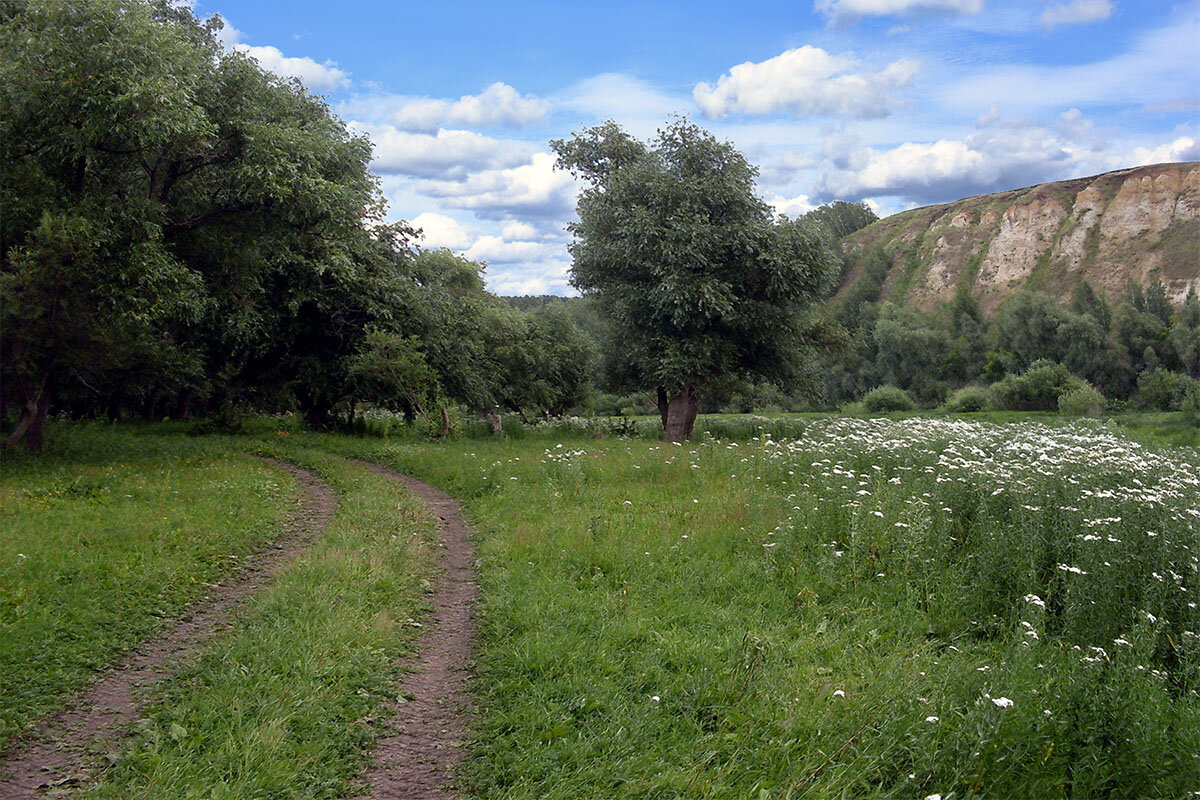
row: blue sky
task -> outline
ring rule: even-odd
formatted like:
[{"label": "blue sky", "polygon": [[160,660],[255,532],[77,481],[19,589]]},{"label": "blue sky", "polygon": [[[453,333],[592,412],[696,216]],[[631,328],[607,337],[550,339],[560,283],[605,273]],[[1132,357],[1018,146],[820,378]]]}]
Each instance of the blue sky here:
[{"label": "blue sky", "polygon": [[1112,0],[829,0],[745,3],[554,2],[410,3],[379,0],[196,0],[197,14],[223,16],[225,45],[246,51],[276,73],[299,76],[354,128],[375,142],[374,166],[395,219],[409,219],[424,230],[424,246],[447,247],[488,264],[488,286],[501,294],[569,294],[565,224],[572,219],[577,186],[553,165],[547,142],[610,118],[646,139],[673,113],[682,113],[736,145],[760,168],[759,193],[782,214],[794,215],[831,200],[867,201],[882,215],[920,205],[1148,163],[1200,159],[1200,0],[1179,3]]}]

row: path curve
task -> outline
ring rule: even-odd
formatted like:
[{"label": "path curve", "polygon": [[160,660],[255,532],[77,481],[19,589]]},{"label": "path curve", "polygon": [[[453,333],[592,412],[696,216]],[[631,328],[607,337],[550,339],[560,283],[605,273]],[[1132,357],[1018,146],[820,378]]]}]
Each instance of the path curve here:
[{"label": "path curve", "polygon": [[0,796],[7,800],[24,800],[43,797],[43,790],[72,784],[86,779],[80,761],[86,749],[95,744],[114,741],[138,714],[135,690],[164,677],[164,664],[195,651],[222,626],[248,597],[265,586],[292,558],[305,549],[326,526],[336,510],[337,500],[331,488],[312,474],[282,461],[264,459],[297,480],[304,490],[295,513],[283,532],[262,550],[247,557],[242,567],[223,581],[204,598],[188,608],[179,623],[142,643],[131,654],[71,702],[67,709],[43,721],[32,733],[21,737],[0,759]]},{"label": "path curve", "polygon": [[414,491],[427,502],[440,520],[443,575],[436,581],[430,598],[434,610],[421,620],[425,628],[417,657],[403,664],[409,671],[401,684],[401,696],[406,700],[389,708],[386,724],[391,731],[377,742],[370,769],[364,777],[375,800],[443,800],[454,797],[453,782],[456,770],[466,755],[465,740],[469,732],[473,704],[469,691],[475,640],[474,612],[479,590],[474,573],[474,551],[459,503],[443,492],[423,482],[367,462],[355,462],[379,474],[388,476]]}]

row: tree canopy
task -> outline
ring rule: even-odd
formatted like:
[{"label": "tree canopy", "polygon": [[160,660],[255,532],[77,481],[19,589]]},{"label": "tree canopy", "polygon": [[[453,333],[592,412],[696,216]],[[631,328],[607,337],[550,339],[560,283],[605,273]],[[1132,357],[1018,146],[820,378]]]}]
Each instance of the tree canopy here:
[{"label": "tree canopy", "polygon": [[731,376],[776,382],[793,387],[801,385],[808,353],[821,338],[809,312],[836,278],[841,261],[817,225],[803,220],[778,220],[754,191],[755,168],[736,149],[683,118],[667,124],[649,144],[636,140],[612,121],[550,144],[558,156],[558,165],[587,182],[578,202],[579,221],[568,228],[574,234],[572,284],[587,296],[593,296],[612,324],[613,341],[628,384],[657,388],[667,436],[675,441],[690,437],[700,395],[714,380]]}]

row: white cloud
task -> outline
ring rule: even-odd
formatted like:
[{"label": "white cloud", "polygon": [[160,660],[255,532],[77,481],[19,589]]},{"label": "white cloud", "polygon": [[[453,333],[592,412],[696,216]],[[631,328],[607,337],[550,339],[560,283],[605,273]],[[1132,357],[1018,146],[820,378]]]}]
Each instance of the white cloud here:
[{"label": "white cloud", "polygon": [[1072,0],[1067,3],[1061,3],[1045,8],[1039,18],[1040,24],[1048,30],[1062,24],[1079,24],[1099,22],[1108,19],[1114,10],[1113,4],[1108,0]]},{"label": "white cloud", "polygon": [[475,238],[475,234],[456,220],[448,216],[432,212],[424,212],[413,218],[411,224],[422,231],[421,245],[429,249],[446,248],[458,251],[463,251],[470,247]]},{"label": "white cloud", "polygon": [[471,174],[460,180],[427,180],[420,183],[417,188],[425,194],[438,199],[446,207],[473,210],[481,218],[528,221],[532,218],[552,220],[565,220],[573,211],[577,185],[568,173],[554,169],[555,157],[548,153],[537,153],[532,156],[531,163],[512,168],[487,170]]},{"label": "white cloud", "polygon": [[892,102],[891,93],[907,86],[920,67],[919,61],[901,58],[879,71],[852,72],[859,62],[848,54],[833,55],[820,48],[806,45],[758,63],[748,62],[735,66],[718,80],[716,87],[704,82],[696,84],[693,91],[694,100],[708,118],[721,118],[731,113],[764,114],[787,111],[797,116],[832,113],[861,118],[876,118],[888,115]]},{"label": "white cloud", "polygon": [[338,68],[337,62],[329,60],[319,63],[309,57],[287,57],[278,48],[271,46],[253,46],[243,42],[246,35],[221,17],[222,27],[216,31],[215,38],[226,49],[244,54],[258,61],[263,68],[283,77],[299,78],[309,90],[333,90],[350,86],[349,73]]},{"label": "white cloud", "polygon": [[516,142],[498,140],[475,132],[459,130],[440,130],[434,135],[402,131],[390,125],[375,125],[353,122],[348,127],[368,136],[374,144],[372,170],[385,174],[404,174],[418,177],[454,179],[463,177],[473,172],[511,167],[529,163],[531,158],[530,146]]},{"label": "white cloud", "polygon": [[791,198],[787,198],[776,194],[766,198],[766,202],[774,208],[777,214],[793,218],[804,214],[816,208],[816,204],[812,203],[807,195],[802,194]]},{"label": "white cloud", "polygon": [[394,112],[393,119],[398,127],[408,130],[432,132],[444,125],[456,125],[472,127],[484,127],[498,125],[517,127],[542,119],[550,108],[550,102],[530,95],[521,95],[512,87],[502,82],[496,82],[477,95],[464,95],[457,101],[423,98],[409,100]]},{"label": "white cloud", "polygon": [[549,253],[550,247],[536,242],[522,241],[506,241],[501,237],[488,235],[479,237],[464,254],[470,259],[492,263],[525,263],[543,260]]},{"label": "white cloud", "polygon": [[1200,138],[1187,136],[1183,136],[1157,147],[1150,148],[1138,147],[1133,150],[1128,160],[1127,166],[1132,166],[1171,162],[1200,160]]},{"label": "white cloud", "polygon": [[284,77],[299,78],[309,90],[331,90],[348,87],[350,82],[348,73],[338,68],[336,62],[329,60],[319,63],[308,57],[286,57],[278,48],[271,46],[253,46],[239,43],[234,45],[234,49],[255,59],[266,69]]},{"label": "white cloud", "polygon": [[815,0],[813,9],[825,15],[833,22],[851,22],[865,16],[905,16],[919,14],[976,14],[982,11],[984,4],[983,0]]},{"label": "white cloud", "polygon": [[814,189],[819,200],[856,199],[868,196],[896,196],[921,204],[945,202],[968,196],[1031,185],[1066,177],[1067,173],[1085,169],[1099,154],[1063,137],[1050,128],[1016,120],[1000,120],[959,140],[944,139],[929,143],[908,142],[890,149],[860,148],[842,156],[839,164],[823,172]]}]

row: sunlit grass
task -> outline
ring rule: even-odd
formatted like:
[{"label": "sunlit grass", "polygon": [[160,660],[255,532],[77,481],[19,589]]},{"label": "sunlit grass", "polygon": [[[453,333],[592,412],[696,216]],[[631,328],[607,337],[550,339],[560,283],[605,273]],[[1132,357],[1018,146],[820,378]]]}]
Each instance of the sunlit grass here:
[{"label": "sunlit grass", "polygon": [[239,561],[257,544],[277,534],[297,492],[286,477],[263,462],[214,443],[174,437],[137,436],[93,426],[58,436],[59,446],[38,456],[5,453],[0,497],[0,747],[24,725],[56,709],[97,673],[207,590],[206,585],[237,568]]}]

